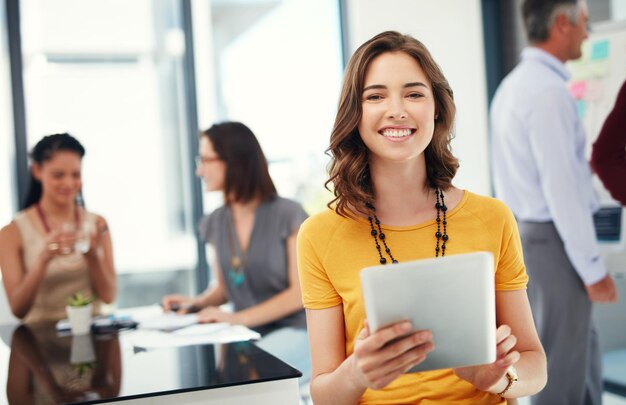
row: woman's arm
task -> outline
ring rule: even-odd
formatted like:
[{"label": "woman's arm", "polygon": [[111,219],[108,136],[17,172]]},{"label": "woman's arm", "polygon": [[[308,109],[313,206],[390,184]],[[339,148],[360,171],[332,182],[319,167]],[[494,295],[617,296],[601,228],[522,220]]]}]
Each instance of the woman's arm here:
[{"label": "woman's arm", "polygon": [[217,281],[214,283],[199,296],[193,300],[193,305],[198,308],[203,308],[222,305],[228,301],[224,285],[224,281],[218,260],[216,259],[213,264],[213,279]]},{"label": "woman's arm", "polygon": [[535,394],[543,388],[547,381],[547,365],[545,353],[536,332],[526,290],[516,291],[496,291],[496,321],[498,326],[498,345],[496,362],[488,365],[460,368],[454,370],[457,375],[475,385],[478,389],[496,394],[501,392],[508,386],[508,380],[505,374],[509,366],[514,366],[518,376],[518,381],[514,383],[503,397],[510,398],[516,398]]},{"label": "woman's arm", "polygon": [[[199,318],[201,322],[228,322],[253,327],[266,324],[282,318],[295,312],[303,308],[297,270],[296,257],[296,240],[298,229],[296,229],[288,238],[286,242],[287,246],[287,260],[289,287],[271,298],[259,304],[235,313],[229,313],[222,311],[218,308],[210,307],[199,313]],[[221,272],[219,272],[219,282],[222,286]]]},{"label": "woman's arm", "polygon": [[346,358],[345,353],[345,343],[343,309],[339,305],[331,308],[316,310],[307,309],[307,322],[311,351],[312,367],[311,393],[315,404],[349,405],[357,404],[367,388],[382,389],[406,371],[425,360],[428,353],[433,350],[431,331],[417,331],[405,336],[411,329],[410,322],[399,322],[370,335],[367,325],[361,332],[355,345],[354,353]]},{"label": "woman's arm", "polygon": [[96,221],[96,230],[91,240],[90,249],[85,255],[88,266],[92,289],[100,300],[106,303],[110,303],[116,298],[116,276],[114,266],[112,243],[110,233],[107,224],[103,217],[98,217]]},{"label": "woman's arm", "polygon": [[195,312],[204,308],[219,306],[227,302],[226,292],[224,286],[224,282],[219,265],[218,261],[214,260],[212,267],[212,279],[215,280],[208,288],[197,297],[193,297],[177,294],[171,294],[164,297],[162,301],[162,305],[165,311],[174,310],[180,314]]},{"label": "woman's arm", "polygon": [[[6,293],[12,312],[18,318],[22,319],[27,315],[33,304],[40,285],[45,275],[47,266],[49,262],[59,251],[53,252],[47,249],[43,249],[38,256],[32,267],[26,272],[22,257],[22,243],[21,236],[16,224],[13,222],[0,230],[0,268],[2,272],[2,278]],[[47,247],[49,239],[57,237],[57,233],[53,233],[47,237],[45,246]]]}]

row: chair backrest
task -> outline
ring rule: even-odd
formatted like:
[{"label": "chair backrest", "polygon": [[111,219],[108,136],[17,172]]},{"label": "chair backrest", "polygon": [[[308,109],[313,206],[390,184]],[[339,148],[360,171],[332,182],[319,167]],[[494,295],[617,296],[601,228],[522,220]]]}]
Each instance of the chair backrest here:
[{"label": "chair backrest", "polygon": [[0,325],[10,325],[19,323],[19,320],[12,314],[9,303],[7,299],[4,287],[1,282],[1,277],[0,280]]}]

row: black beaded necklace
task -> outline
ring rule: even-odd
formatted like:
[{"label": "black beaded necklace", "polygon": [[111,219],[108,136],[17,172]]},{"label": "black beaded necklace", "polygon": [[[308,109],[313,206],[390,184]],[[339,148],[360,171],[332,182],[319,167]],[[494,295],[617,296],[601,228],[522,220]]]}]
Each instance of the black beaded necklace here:
[{"label": "black beaded necklace", "polygon": [[[438,188],[435,189],[436,202],[435,206],[437,213],[436,220],[437,226],[437,230],[435,234],[436,240],[435,253],[435,257],[438,257],[440,252],[442,257],[445,256],[446,246],[449,237],[447,233],[447,207],[445,204],[443,191]],[[385,252],[389,257],[393,264],[398,263],[387,244],[386,240],[386,236],[382,231],[380,221],[376,215],[374,206],[368,202],[365,206],[372,211],[372,215],[368,217],[371,230],[371,234],[374,240],[376,248],[378,252],[380,265],[387,264],[387,258],[383,255],[381,246],[379,240],[382,242]],[[441,232],[441,225],[443,225],[443,232]]]}]

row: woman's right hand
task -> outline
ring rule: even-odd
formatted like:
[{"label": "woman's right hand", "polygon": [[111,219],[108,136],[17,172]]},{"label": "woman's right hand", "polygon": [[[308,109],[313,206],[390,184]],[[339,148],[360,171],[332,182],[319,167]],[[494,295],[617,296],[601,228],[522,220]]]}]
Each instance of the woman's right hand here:
[{"label": "woman's right hand", "polygon": [[359,385],[363,388],[368,388],[377,390],[385,387],[408,370],[424,361],[429,353],[434,349],[431,331],[427,330],[411,331],[412,327],[409,321],[400,322],[379,330],[375,334],[370,334],[369,327],[366,320],[364,327],[357,338],[352,359],[352,369]]},{"label": "woman's right hand", "polygon": [[177,294],[166,295],[162,300],[162,304],[164,311],[173,311],[182,314],[193,312],[192,308],[195,308],[195,299],[191,297]]},{"label": "woman's right hand", "polygon": [[44,240],[44,246],[41,255],[44,262],[47,263],[55,257],[61,255],[66,255],[73,252],[73,247],[75,239],[75,235],[61,230],[53,230],[47,234]]}]

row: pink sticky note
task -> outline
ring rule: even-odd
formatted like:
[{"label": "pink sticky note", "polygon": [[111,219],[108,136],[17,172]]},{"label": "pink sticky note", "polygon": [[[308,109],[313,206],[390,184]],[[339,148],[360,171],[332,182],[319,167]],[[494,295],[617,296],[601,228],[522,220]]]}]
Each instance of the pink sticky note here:
[{"label": "pink sticky note", "polygon": [[569,88],[570,92],[574,98],[579,100],[583,98],[587,90],[587,82],[585,81],[575,81],[570,84]]}]

